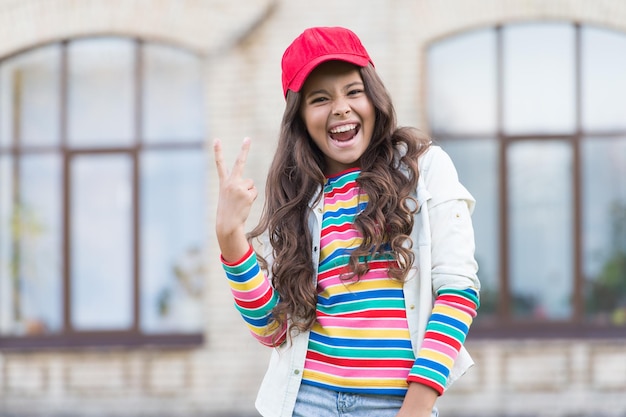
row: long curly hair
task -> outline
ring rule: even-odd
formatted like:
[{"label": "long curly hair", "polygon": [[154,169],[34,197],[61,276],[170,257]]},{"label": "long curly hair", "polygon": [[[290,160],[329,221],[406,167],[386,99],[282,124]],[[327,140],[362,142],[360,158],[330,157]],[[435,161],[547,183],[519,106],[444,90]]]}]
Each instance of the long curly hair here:
[{"label": "long curly hair", "polygon": [[[279,302],[271,313],[277,329],[289,322],[289,334],[294,330],[304,331],[311,328],[315,322],[317,295],[312,256],[312,238],[308,225],[311,203],[320,201],[325,180],[325,157],[310,137],[300,114],[301,94],[289,90],[286,100],[277,149],[268,174],[264,206],[259,223],[248,235],[250,242],[266,232],[272,249],[273,261],[271,265],[258,253],[261,266],[271,278],[273,287],[279,293]],[[375,125],[370,144],[360,159],[361,173],[357,181],[360,188],[369,198],[368,206],[355,218],[355,227],[363,236],[361,245],[350,254],[349,267],[356,279],[364,275],[370,267],[361,260],[379,252],[387,244],[397,260],[388,272],[391,278],[403,281],[414,263],[410,234],[414,223],[414,216],[417,205],[411,194],[416,189],[419,174],[417,160],[430,144],[430,139],[417,129],[397,126],[396,115],[390,96],[373,66],[359,68],[366,92],[375,109]]]}]

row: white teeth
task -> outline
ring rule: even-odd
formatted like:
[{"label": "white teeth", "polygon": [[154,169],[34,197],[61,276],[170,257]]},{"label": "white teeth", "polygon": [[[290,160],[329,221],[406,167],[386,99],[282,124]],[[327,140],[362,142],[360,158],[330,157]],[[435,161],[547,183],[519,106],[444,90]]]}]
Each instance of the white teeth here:
[{"label": "white teeth", "polygon": [[347,125],[343,125],[330,130],[330,133],[340,133],[355,129],[358,126],[355,124],[345,124]]}]

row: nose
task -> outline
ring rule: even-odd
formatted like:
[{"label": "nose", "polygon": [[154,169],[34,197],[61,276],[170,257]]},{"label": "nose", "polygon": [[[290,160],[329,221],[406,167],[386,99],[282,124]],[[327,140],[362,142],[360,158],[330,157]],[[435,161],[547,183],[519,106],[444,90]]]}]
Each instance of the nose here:
[{"label": "nose", "polygon": [[335,101],[335,104],[333,110],[333,114],[336,116],[341,116],[346,115],[350,113],[350,107],[347,101],[343,99],[339,99]]}]

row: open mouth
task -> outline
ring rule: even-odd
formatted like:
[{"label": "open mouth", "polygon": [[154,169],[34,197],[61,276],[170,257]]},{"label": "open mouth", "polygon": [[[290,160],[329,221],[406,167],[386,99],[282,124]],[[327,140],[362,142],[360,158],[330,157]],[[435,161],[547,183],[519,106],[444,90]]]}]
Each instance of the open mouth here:
[{"label": "open mouth", "polygon": [[351,139],[358,133],[359,129],[359,125],[355,124],[344,124],[346,125],[339,126],[330,130],[329,133],[330,138],[336,141],[341,141],[339,142],[347,141]]}]

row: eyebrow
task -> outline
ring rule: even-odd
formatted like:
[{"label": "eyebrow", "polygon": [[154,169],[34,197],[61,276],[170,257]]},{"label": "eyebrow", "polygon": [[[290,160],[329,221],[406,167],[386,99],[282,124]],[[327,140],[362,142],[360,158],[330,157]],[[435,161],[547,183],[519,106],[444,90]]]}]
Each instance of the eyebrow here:
[{"label": "eyebrow", "polygon": [[305,95],[305,98],[307,98],[314,95],[319,94],[324,94],[324,93],[328,94],[326,90],[324,89],[318,89],[320,90],[316,90],[312,91]]},{"label": "eyebrow", "polygon": [[[323,89],[320,89],[312,91],[305,95],[305,99],[316,94],[328,94],[327,90]],[[364,83],[361,81],[355,81],[349,83],[342,88],[344,89],[348,89],[354,87],[355,85],[364,86]]]}]

